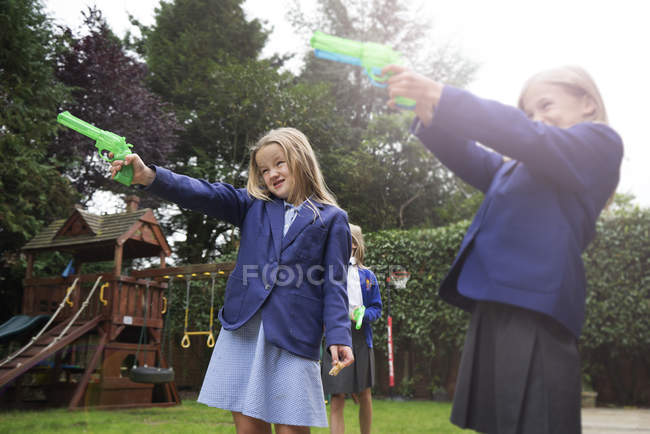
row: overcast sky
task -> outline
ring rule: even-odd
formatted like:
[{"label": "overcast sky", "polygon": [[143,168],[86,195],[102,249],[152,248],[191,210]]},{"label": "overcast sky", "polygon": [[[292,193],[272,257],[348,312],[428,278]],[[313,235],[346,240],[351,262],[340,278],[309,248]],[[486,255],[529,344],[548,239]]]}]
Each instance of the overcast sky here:
[{"label": "overcast sky", "polygon": [[[530,76],[543,69],[566,64],[578,64],[589,71],[600,88],[609,115],[610,123],[621,135],[625,144],[625,154],[618,191],[633,194],[640,205],[650,207],[650,152],[647,133],[643,125],[650,124],[650,47],[650,27],[648,23],[647,2],[643,0],[549,0],[541,1],[519,0],[440,0],[425,2],[425,12],[432,17],[436,39],[455,44],[465,56],[482,65],[469,89],[480,96],[514,105],[523,82]],[[56,20],[75,28],[80,26],[85,5],[96,4],[103,13],[112,29],[122,36],[129,27],[127,11],[145,24],[153,24],[154,8],[159,4],[159,0],[44,0],[46,12]],[[251,18],[266,19],[275,27],[264,54],[294,52],[309,49],[308,41],[295,36],[285,17],[289,0],[247,0],[244,7]]]}]

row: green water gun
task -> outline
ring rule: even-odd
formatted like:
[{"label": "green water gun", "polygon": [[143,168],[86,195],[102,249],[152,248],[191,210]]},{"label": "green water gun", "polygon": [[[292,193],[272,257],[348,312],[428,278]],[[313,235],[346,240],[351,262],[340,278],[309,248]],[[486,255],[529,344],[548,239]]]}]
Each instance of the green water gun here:
[{"label": "green water gun", "polygon": [[[133,152],[129,149],[134,145],[127,144],[125,138],[111,132],[100,129],[74,116],[67,111],[60,113],[57,117],[57,121],[65,126],[74,130],[96,141],[95,145],[101,158],[109,162],[117,160],[124,160],[125,156]],[[117,181],[127,186],[130,186],[133,178],[133,169],[131,165],[124,165],[114,178]],[[111,159],[109,154],[113,154]]]},{"label": "green water gun", "polygon": [[[386,45],[369,42],[361,42],[325,34],[320,31],[316,31],[309,42],[313,48],[316,57],[362,67],[370,79],[372,84],[384,88],[390,75],[381,75],[382,68],[390,64],[395,64],[399,65],[403,63],[400,53]],[[395,98],[396,104],[402,108],[413,109],[416,103],[414,100],[399,96]]]},{"label": "green water gun", "polygon": [[361,328],[366,308],[362,305],[360,305],[354,311],[354,315],[355,327],[358,331]]}]

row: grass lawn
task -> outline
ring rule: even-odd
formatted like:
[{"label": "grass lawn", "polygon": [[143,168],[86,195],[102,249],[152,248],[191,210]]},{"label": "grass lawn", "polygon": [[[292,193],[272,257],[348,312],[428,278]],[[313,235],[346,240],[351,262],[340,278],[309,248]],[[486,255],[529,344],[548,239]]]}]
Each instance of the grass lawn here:
[{"label": "grass lawn", "polygon": [[[210,408],[190,400],[185,400],[181,406],[158,409],[141,409],[114,411],[98,411],[94,410],[70,412],[66,410],[11,412],[0,412],[0,433],[28,433],[35,434],[55,432],[60,433],[157,433],[235,433],[230,413],[222,410]],[[413,401],[401,402],[386,400],[374,400],[373,433],[455,433],[464,432],[448,422],[451,404],[429,401]],[[358,416],[358,407],[352,400],[346,400],[345,414],[346,432],[359,433]],[[313,428],[311,433],[328,433],[329,429]]]}]

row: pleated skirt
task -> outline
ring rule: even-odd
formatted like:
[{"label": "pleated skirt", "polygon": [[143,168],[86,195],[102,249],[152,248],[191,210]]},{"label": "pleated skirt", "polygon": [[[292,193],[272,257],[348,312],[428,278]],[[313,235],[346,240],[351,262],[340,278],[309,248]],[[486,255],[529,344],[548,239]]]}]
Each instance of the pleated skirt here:
[{"label": "pleated skirt", "polygon": [[499,303],[487,302],[477,302],[471,319],[462,354],[451,417],[451,423],[483,433],[498,434],[572,434],[581,432],[581,371],[576,339],[569,331],[549,316],[525,309]]},{"label": "pleated skirt", "polygon": [[375,382],[375,362],[373,349],[369,348],[365,340],[364,328],[370,325],[363,323],[361,330],[356,330],[353,323],[351,327],[352,333],[352,348],[355,359],[353,364],[341,370],[337,376],[330,376],[329,372],[332,366],[331,354],[324,347],[321,373],[324,391],[326,395],[353,393],[359,393],[366,389],[374,386]]},{"label": "pleated skirt", "polygon": [[214,407],[241,413],[274,424],[327,427],[327,418],[322,387],[319,362],[298,356],[267,342],[264,335],[264,329],[260,311],[239,329],[233,331],[221,330],[217,339],[199,396],[198,402]]}]

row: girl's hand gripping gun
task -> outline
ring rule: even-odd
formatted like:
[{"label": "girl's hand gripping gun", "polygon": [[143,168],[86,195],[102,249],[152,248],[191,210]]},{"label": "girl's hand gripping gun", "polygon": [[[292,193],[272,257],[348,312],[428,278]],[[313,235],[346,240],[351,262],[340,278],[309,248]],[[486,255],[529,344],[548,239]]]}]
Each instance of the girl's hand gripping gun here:
[{"label": "girl's hand gripping gun", "polygon": [[354,315],[355,327],[358,331],[361,328],[366,308],[362,305],[360,305],[354,311]]},{"label": "girl's hand gripping gun", "polygon": [[[72,115],[67,111],[58,114],[57,121],[65,126],[74,130],[96,141],[95,145],[101,158],[109,162],[116,160],[124,160],[125,156],[132,153],[130,148],[134,145],[127,144],[125,138],[108,131],[102,130]],[[133,177],[133,169],[131,165],[124,165],[114,178],[117,181],[127,186],[131,185]],[[112,152],[112,158],[109,157]]]},{"label": "girl's hand gripping gun", "polygon": [[[363,67],[372,84],[378,87],[385,87],[389,76],[381,76],[381,69],[387,65],[403,63],[400,53],[385,45],[369,42],[360,42],[329,35],[317,30],[311,38],[310,43],[314,49],[315,57]],[[395,100],[398,106],[412,110],[415,106],[415,100],[398,96]]]}]

